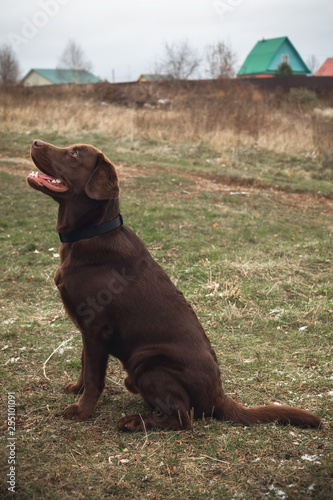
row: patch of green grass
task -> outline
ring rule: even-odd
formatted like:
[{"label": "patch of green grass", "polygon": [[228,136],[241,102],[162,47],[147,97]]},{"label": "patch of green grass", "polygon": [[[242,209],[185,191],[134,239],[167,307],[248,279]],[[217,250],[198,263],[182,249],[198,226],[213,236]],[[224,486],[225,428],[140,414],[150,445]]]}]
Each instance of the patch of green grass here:
[{"label": "patch of green grass", "polygon": [[[41,138],[59,145],[77,141],[92,142],[118,161],[144,164],[142,175],[123,182],[121,204],[125,221],[146,243],[151,252],[192,304],[216,351],[226,392],[247,406],[277,402],[309,409],[324,419],[325,427],[320,430],[305,430],[271,424],[252,427],[237,426],[208,419],[194,422],[193,428],[185,432],[150,431],[146,434],[121,434],[114,424],[124,414],[147,411],[146,405],[136,396],[127,392],[123,385],[123,373],[118,361],[110,358],[106,387],[93,416],[86,422],[78,423],[62,420],[61,411],[76,398],[61,391],[67,381],[77,379],[80,370],[81,338],[64,311],[52,278],[58,266],[58,236],[54,230],[57,206],[51,199],[29,188],[23,177],[1,173],[1,301],[0,305],[2,405],[4,419],[7,411],[7,393],[14,390],[16,399],[17,475],[16,498],[134,498],[253,499],[285,497],[327,499],[332,495],[332,333],[333,329],[332,252],[332,213],[322,210],[320,199],[309,207],[269,190],[259,189],[242,196],[207,189],[198,191],[188,173],[213,173],[213,166],[205,161],[212,153],[205,144],[190,151],[187,159],[185,146],[176,153],[173,146],[151,142],[122,141],[88,135],[70,138],[49,136]],[[275,157],[266,157],[267,173],[263,174],[264,158],[239,153],[238,162],[248,165],[248,170],[233,171],[233,175],[272,182]],[[12,141],[1,139],[7,156],[26,156],[27,138],[17,134]],[[1,471],[8,471],[6,451],[2,456]],[[3,473],[2,498],[9,497]],[[285,158],[285,168],[293,168],[295,159]],[[296,180],[291,189],[298,190],[301,182]],[[310,178],[306,188],[310,192],[314,185]],[[280,182],[286,187],[287,177]],[[2,438],[6,445],[6,432]]]},{"label": "patch of green grass", "polygon": [[219,181],[227,179],[241,181],[245,183],[281,189],[290,192],[297,192],[308,191],[326,195],[333,195],[332,186],[333,178],[332,161],[332,152],[327,150],[317,155],[300,154],[293,156],[266,150],[255,147],[241,146],[221,153],[213,149],[210,144],[205,142],[194,143],[178,143],[160,142],[150,139],[138,139],[122,138],[90,132],[82,132],[69,136],[53,133],[47,133],[34,130],[27,134],[13,133],[9,134],[3,133],[0,138],[0,148],[3,154],[9,156],[29,158],[29,152],[32,140],[38,138],[56,145],[62,147],[75,143],[86,143],[91,144],[100,149],[114,162],[125,162],[145,167],[153,167],[161,171],[165,170],[170,173],[170,169],[177,172],[199,173]]}]

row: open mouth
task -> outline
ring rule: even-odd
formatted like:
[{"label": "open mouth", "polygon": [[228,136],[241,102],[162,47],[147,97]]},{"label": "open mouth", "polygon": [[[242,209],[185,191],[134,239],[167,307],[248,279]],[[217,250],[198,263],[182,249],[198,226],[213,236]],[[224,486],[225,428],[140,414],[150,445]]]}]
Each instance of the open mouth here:
[{"label": "open mouth", "polygon": [[60,179],[53,177],[49,175],[41,174],[38,172],[32,172],[28,175],[28,179],[32,181],[34,183],[40,186],[43,186],[53,191],[62,192],[64,192],[68,190],[68,188],[66,184]]}]

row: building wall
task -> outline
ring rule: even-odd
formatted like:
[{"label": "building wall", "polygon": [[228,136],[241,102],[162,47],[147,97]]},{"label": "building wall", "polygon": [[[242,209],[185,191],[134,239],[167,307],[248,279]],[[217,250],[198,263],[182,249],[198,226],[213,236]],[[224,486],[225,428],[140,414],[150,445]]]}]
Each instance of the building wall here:
[{"label": "building wall", "polygon": [[306,74],[304,67],[297,54],[291,46],[285,41],[276,54],[271,63],[269,67],[269,71],[275,72],[278,68],[282,62],[282,57],[281,59],[282,54],[288,54],[289,58],[289,64],[294,72]]},{"label": "building wall", "polygon": [[37,86],[48,85],[52,85],[52,82],[41,75],[35,72],[32,72],[24,79],[23,84],[25,86]]}]

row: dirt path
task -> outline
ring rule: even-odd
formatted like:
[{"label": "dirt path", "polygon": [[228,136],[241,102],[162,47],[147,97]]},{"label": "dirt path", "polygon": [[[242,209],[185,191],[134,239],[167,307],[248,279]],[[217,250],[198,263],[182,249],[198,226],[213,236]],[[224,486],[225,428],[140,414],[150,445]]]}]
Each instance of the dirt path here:
[{"label": "dirt path", "polygon": [[[308,192],[302,193],[287,193],[281,190],[265,187],[243,180],[234,180],[227,178],[223,178],[215,177],[210,174],[185,172],[169,169],[170,173],[192,181],[192,185],[187,185],[182,194],[186,197],[193,197],[195,193],[204,191],[222,193],[237,196],[250,196],[260,193],[268,197],[273,197],[279,202],[290,207],[297,207],[304,210],[311,209],[317,209],[319,205],[322,214],[333,214],[333,197],[321,196],[317,194]],[[32,171],[36,169],[32,163],[31,159],[19,157],[8,157],[0,155],[0,171],[25,177]],[[120,182],[127,181],[132,178],[141,176],[143,177],[152,172],[166,171],[161,169],[156,168],[131,165],[124,163],[117,163],[116,167],[118,172]]]},{"label": "dirt path", "polygon": [[220,192],[232,195],[239,195],[250,196],[260,193],[268,198],[274,197],[281,203],[291,207],[297,207],[304,210],[321,207],[321,212],[327,214],[333,214],[333,196],[325,196],[310,192],[292,193],[288,193],[280,189],[265,186],[244,180],[236,180],[225,178],[220,178],[209,175],[205,175],[200,173],[196,174],[191,174],[183,173],[180,175],[195,181],[194,190],[199,191]]}]

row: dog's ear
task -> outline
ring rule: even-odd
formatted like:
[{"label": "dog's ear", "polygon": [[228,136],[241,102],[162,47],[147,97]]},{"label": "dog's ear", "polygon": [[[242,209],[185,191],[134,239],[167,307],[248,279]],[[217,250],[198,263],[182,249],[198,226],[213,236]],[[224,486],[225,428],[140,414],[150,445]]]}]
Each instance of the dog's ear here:
[{"label": "dog's ear", "polygon": [[85,187],[85,192],[90,198],[98,200],[115,199],[119,197],[119,187],[117,174],[114,166],[106,157],[103,153],[99,153],[98,156],[95,168]]}]

